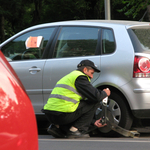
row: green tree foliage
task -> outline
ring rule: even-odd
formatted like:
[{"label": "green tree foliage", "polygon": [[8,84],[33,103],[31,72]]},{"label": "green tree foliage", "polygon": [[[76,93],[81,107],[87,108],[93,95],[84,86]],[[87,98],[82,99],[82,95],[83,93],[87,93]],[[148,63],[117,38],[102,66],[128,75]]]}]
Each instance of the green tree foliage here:
[{"label": "green tree foliage", "polygon": [[136,18],[142,17],[144,15],[143,14],[142,12],[142,16],[141,15],[140,11],[141,12],[146,11],[147,7],[150,3],[150,0],[122,0],[123,1],[121,1],[123,5],[124,3],[124,7],[121,9],[117,11],[122,12],[124,12],[125,15],[129,17],[132,16],[134,20]]},{"label": "green tree foliage", "polygon": [[46,0],[43,2],[44,7],[42,15],[42,22],[47,22],[67,20],[80,19],[99,19],[103,17],[104,11],[104,0]]},{"label": "green tree foliage", "polygon": [[67,20],[82,19],[99,19],[103,18],[104,20],[104,0],[10,0],[12,1],[7,0],[3,1],[4,0],[0,0],[0,29],[1,27],[0,34],[0,42],[4,41],[4,40],[18,32],[30,26],[42,23],[52,22],[59,21]]},{"label": "green tree foliage", "polygon": [[86,14],[86,10],[90,9],[89,8],[88,3],[85,2],[85,0],[46,0],[42,3],[44,3],[44,8],[42,14],[42,22],[51,22],[56,21],[69,20],[76,19],[85,18]]},{"label": "green tree foliage", "polygon": [[[1,30],[0,34],[1,33],[0,39],[2,42],[5,35],[5,39],[6,38],[12,36],[14,34],[25,27],[29,20],[25,20],[24,18],[25,18],[27,14],[26,11],[27,11],[25,6],[25,2],[24,4],[23,0],[10,0],[12,1],[6,0],[0,0],[0,16],[2,21],[2,17],[3,18],[3,22],[1,21],[0,24],[1,22],[0,26]],[[3,33],[4,35],[2,35]],[[3,38],[1,37],[3,36]]]},{"label": "green tree foliage", "polygon": [[[105,0],[10,0],[0,0],[0,43],[18,32],[28,27],[38,24],[50,22],[69,20],[90,19],[105,19],[105,13],[104,4]],[[128,18],[124,15],[127,15],[129,20],[137,19],[138,15],[141,10],[145,11],[146,7],[150,2],[150,0],[121,0],[123,1],[117,0],[110,0],[111,4],[111,13],[112,19],[120,20],[119,19],[125,20]],[[117,12],[118,9],[120,13]]]}]

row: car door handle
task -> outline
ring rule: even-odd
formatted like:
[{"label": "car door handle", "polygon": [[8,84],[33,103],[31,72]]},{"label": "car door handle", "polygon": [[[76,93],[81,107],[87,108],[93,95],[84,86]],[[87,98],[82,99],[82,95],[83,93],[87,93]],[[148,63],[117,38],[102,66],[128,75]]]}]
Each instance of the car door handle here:
[{"label": "car door handle", "polygon": [[31,74],[36,74],[36,73],[41,71],[41,68],[36,68],[38,67],[34,66],[30,68],[29,71]]}]

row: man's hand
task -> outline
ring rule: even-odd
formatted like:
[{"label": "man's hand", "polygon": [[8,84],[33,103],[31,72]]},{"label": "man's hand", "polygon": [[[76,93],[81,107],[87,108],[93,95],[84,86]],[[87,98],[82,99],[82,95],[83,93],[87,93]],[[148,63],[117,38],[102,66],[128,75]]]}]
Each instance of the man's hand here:
[{"label": "man's hand", "polygon": [[108,96],[109,96],[111,92],[110,92],[109,88],[104,89],[102,90],[105,91],[107,95]]},{"label": "man's hand", "polygon": [[100,120],[103,118],[99,118],[101,119],[96,120],[94,124],[94,125],[98,127],[98,128],[106,126],[107,124],[102,125],[100,122]]}]

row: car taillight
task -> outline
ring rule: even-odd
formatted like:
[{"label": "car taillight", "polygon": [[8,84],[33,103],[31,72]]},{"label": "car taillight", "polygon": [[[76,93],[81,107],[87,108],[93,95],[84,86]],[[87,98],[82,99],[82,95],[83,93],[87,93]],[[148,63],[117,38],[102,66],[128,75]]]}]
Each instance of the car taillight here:
[{"label": "car taillight", "polygon": [[135,56],[134,62],[133,75],[134,78],[150,78],[150,62],[149,58],[144,57],[140,56]]}]

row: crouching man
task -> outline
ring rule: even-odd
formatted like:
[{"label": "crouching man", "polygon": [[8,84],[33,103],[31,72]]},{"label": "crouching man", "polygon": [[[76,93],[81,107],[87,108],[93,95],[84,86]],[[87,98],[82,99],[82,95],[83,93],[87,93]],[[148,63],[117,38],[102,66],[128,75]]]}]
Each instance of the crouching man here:
[{"label": "crouching man", "polygon": [[49,98],[42,111],[46,116],[50,122],[51,124],[49,128],[48,127],[48,132],[53,136],[59,138],[67,137],[70,138],[85,138],[89,137],[89,133],[88,135],[87,132],[91,124],[93,124],[99,128],[105,126],[100,123],[101,119],[95,120],[93,119],[96,110],[99,106],[101,101],[106,97],[110,95],[110,91],[108,88],[104,89],[101,91],[92,86],[93,85],[89,82],[93,77],[94,72],[100,72],[100,70],[96,67],[92,61],[88,60],[82,60],[77,66],[78,69],[73,71],[59,80],[51,93]]}]

